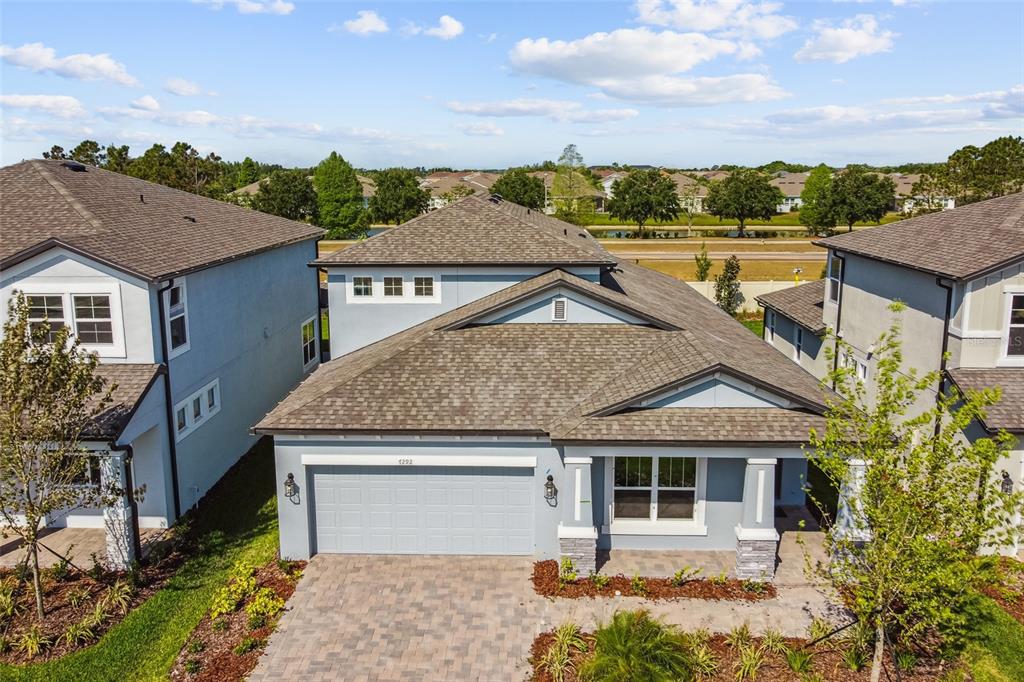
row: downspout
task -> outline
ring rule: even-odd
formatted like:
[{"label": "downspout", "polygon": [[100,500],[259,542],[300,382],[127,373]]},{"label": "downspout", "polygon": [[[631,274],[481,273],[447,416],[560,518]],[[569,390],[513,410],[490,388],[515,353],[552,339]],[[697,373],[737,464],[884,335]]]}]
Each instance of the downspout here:
[{"label": "downspout", "polygon": [[175,521],[180,515],[180,502],[176,442],[174,425],[173,402],[170,379],[169,350],[166,325],[166,314],[163,295],[173,287],[175,279],[171,278],[165,287],[157,289],[160,334],[162,355],[165,367],[164,378],[164,389],[168,439],[171,471],[173,506]]},{"label": "downspout", "polygon": [[138,507],[134,492],[134,485],[131,464],[134,455],[132,445],[128,444],[120,445],[114,441],[110,441],[109,446],[110,451],[125,452],[125,493],[128,497],[132,516],[132,537],[133,553],[137,560],[142,560],[140,530],[138,516]]},{"label": "downspout", "polygon": [[[838,341],[841,337],[841,329],[842,309],[846,271],[846,258],[833,251],[832,258],[838,259],[841,263],[837,304],[836,329],[837,342],[833,360],[833,377],[838,368],[839,360],[838,345]],[[831,389],[836,390],[837,383],[833,378]]]},{"label": "downspout", "polygon": [[[945,290],[946,290],[946,299],[944,313],[943,330],[939,368],[939,381],[936,399],[937,404],[941,401],[946,389],[947,356],[949,341],[949,332],[951,321],[951,311],[953,295],[953,285],[944,283],[942,277],[936,277],[936,285]],[[941,426],[940,422],[937,418],[935,426],[935,435],[938,436]]]}]

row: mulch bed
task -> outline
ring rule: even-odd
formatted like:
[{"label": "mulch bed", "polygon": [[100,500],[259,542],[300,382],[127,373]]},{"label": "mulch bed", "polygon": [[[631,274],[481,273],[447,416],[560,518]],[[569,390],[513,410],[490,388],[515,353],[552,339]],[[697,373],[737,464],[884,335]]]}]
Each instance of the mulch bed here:
[{"label": "mulch bed", "polygon": [[667,600],[683,598],[737,601],[756,601],[775,598],[777,589],[770,583],[749,583],[734,579],[719,581],[707,579],[697,579],[689,581],[680,586],[675,586],[669,578],[644,577],[645,591],[641,594],[634,592],[631,578],[622,575],[610,576],[607,585],[599,588],[587,577],[562,585],[559,580],[559,564],[554,560],[535,562],[532,580],[536,593],[548,597],[568,598],[634,596],[652,600]]},{"label": "mulch bed", "polygon": [[982,593],[996,601],[1007,613],[1024,626],[1024,563],[1010,557],[1003,557],[1000,563],[1001,583],[994,585],[986,586],[981,589]]},{"label": "mulch bed", "polygon": [[[87,643],[69,644],[63,637],[70,626],[81,622],[91,614],[110,586],[119,580],[128,581],[128,574],[121,572],[88,570],[83,567],[69,567],[66,575],[57,578],[53,569],[40,569],[45,616],[40,626],[41,633],[52,642],[31,660],[14,646],[21,635],[36,624],[35,601],[30,574],[26,574],[25,581],[20,584],[17,592],[18,610],[9,622],[0,624],[0,636],[5,637],[9,646],[0,652],[0,662],[13,664],[36,663],[64,656],[76,650],[93,645],[104,633],[124,619],[126,613],[111,609],[102,624],[95,629],[95,639]],[[186,558],[178,541],[169,535],[162,543],[166,543],[166,550],[161,553],[160,560],[140,566],[137,576],[137,586],[132,597],[127,613],[138,606],[163,587]],[[13,569],[1,569],[0,580],[15,581],[19,579]],[[71,604],[73,595],[82,599],[76,607]]]},{"label": "mulch bed", "polygon": [[[867,666],[859,671],[850,670],[842,661],[842,649],[826,647],[819,644],[813,650],[811,670],[830,682],[864,682],[870,679],[870,660]],[[712,682],[733,682],[737,679],[735,666],[739,658],[738,651],[730,646],[723,635],[715,635],[708,643],[719,663],[714,675],[700,679]],[[756,673],[756,682],[792,682],[801,678],[789,668],[784,654],[765,652],[763,664]],[[923,660],[910,673],[899,671],[901,682],[936,682],[951,670],[958,668],[959,664]],[[533,669],[532,679],[536,682],[554,682],[552,676],[540,667],[540,662],[554,640],[554,632],[548,631],[537,636],[531,647],[529,660]],[[574,667],[565,675],[564,682],[578,682],[575,670],[592,654],[594,638],[592,633],[583,633],[583,638],[588,644],[588,652],[575,652],[572,656]],[[807,644],[807,640],[788,638],[784,641],[789,649],[798,649]],[[890,657],[887,663],[888,678],[883,671],[882,679],[896,679]],[[761,640],[755,637],[752,641],[754,647],[759,647]]]},{"label": "mulch bed", "polygon": [[[244,607],[251,597],[236,610],[217,619],[226,625],[215,627],[208,613],[191,634],[180,652],[170,675],[171,680],[187,682],[225,682],[244,679],[255,667],[279,616],[273,619],[264,626],[253,630],[249,629],[248,618]],[[286,571],[275,560],[256,569],[255,576],[258,589],[264,587],[271,588],[282,599],[287,601],[294,592],[298,576],[307,564],[303,561],[283,562]],[[239,654],[234,651],[248,637],[259,643],[252,650]],[[198,670],[190,672],[196,665]]]}]

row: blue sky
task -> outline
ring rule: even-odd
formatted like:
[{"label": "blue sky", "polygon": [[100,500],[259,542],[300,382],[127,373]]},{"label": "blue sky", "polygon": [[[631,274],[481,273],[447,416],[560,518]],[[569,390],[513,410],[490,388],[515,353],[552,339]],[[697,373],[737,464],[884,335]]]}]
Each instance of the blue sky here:
[{"label": "blue sky", "polygon": [[292,165],[311,165],[334,149],[361,167],[411,166],[502,167],[556,158],[563,145],[576,142],[587,163],[648,163],[680,167],[730,163],[758,164],[775,159],[838,164],[941,160],[958,147],[1024,131],[1024,3],[896,1],[748,2],[741,0],[635,0],[631,2],[320,2],[300,0],[202,0],[194,2],[4,2],[0,7],[0,162],[36,157],[53,143],[69,147],[84,138],[127,144],[138,154],[154,142],[189,141],[202,151]]}]

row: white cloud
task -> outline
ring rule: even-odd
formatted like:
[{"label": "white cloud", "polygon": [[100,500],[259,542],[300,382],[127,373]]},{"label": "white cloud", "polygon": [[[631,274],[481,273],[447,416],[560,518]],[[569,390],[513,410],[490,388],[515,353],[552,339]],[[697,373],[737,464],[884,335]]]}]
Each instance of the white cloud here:
[{"label": "white cloud", "polygon": [[891,31],[881,29],[876,18],[872,15],[862,14],[852,18],[845,19],[838,26],[821,21],[815,23],[816,34],[805,42],[802,48],[795,53],[794,57],[798,62],[825,61],[836,63],[844,63],[858,57],[891,51],[897,34]]},{"label": "white cloud", "polygon": [[213,9],[219,10],[226,5],[234,5],[240,14],[262,14],[289,15],[295,8],[294,3],[283,0],[192,0],[198,4],[207,4]]},{"label": "white cloud", "polygon": [[125,66],[106,53],[96,54],[79,53],[57,58],[55,50],[37,42],[25,44],[19,47],[0,45],[0,59],[7,63],[41,73],[51,73],[67,78],[86,81],[106,80],[125,86],[138,86],[138,80],[128,73]]},{"label": "white cloud", "polygon": [[439,38],[443,40],[449,40],[459,36],[464,32],[464,27],[462,23],[447,14],[440,17],[438,25],[434,27],[424,27],[409,21],[405,22],[402,27],[402,32],[407,35],[411,36],[421,34]]},{"label": "white cloud", "polygon": [[482,122],[464,123],[456,125],[456,128],[465,134],[471,136],[504,136],[504,130],[492,122],[488,121],[480,121]]},{"label": "white cloud", "polygon": [[365,37],[377,33],[386,33],[390,30],[387,22],[374,11],[370,10],[360,10],[357,13],[356,19],[345,20],[341,26],[333,25],[328,28],[328,31],[335,32],[344,31],[353,34]]},{"label": "white cloud", "polygon": [[478,37],[484,42],[489,44],[494,42],[499,38],[499,34],[495,32],[492,32],[488,34],[478,34]]},{"label": "white cloud", "polygon": [[932,104],[951,104],[969,102],[978,102],[999,103],[1016,100],[1024,100],[1024,84],[1019,84],[1006,90],[989,91],[960,95],[947,94],[935,96],[916,96],[882,100],[884,104],[903,105]]},{"label": "white cloud", "polygon": [[149,95],[145,95],[131,102],[131,106],[137,109],[149,111],[156,111],[160,109],[160,104],[155,98]]},{"label": "white cloud", "polygon": [[780,2],[746,2],[739,0],[637,0],[636,9],[639,21],[646,24],[670,27],[688,31],[709,32],[768,40],[776,38],[797,28],[798,24],[793,18],[777,14],[782,7]]},{"label": "white cloud", "polygon": [[462,23],[456,19],[448,15],[444,15],[440,17],[438,25],[435,27],[425,29],[424,34],[430,36],[439,38],[443,40],[450,40],[457,37],[463,33],[464,27]]},{"label": "white cloud", "polygon": [[729,76],[709,77],[655,76],[606,83],[602,86],[609,95],[620,99],[633,100],[664,107],[695,107],[740,102],[761,102],[785,98],[789,94],[781,87],[764,74],[738,74]]},{"label": "white cloud", "polygon": [[580,103],[570,101],[521,98],[509,100],[467,102],[453,101],[447,103],[447,108],[454,112],[486,117],[545,117],[557,122],[571,123],[620,121],[636,117],[640,113],[635,109],[627,108],[615,109],[584,110]]},{"label": "white cloud", "polygon": [[49,121],[30,120],[15,116],[5,116],[0,121],[0,137],[8,141],[31,141],[44,140],[51,141],[55,138],[81,138],[91,136],[95,132],[92,128],[76,123],[57,121]]},{"label": "white cloud", "polygon": [[44,113],[62,118],[79,118],[85,116],[87,112],[81,102],[75,97],[63,95],[35,95],[1,94],[0,99],[0,106],[13,109],[21,109]]},{"label": "white cloud", "polygon": [[168,78],[164,83],[163,88],[166,92],[179,96],[195,96],[202,95],[215,96],[217,92],[209,91],[205,91],[198,83],[179,77]]}]

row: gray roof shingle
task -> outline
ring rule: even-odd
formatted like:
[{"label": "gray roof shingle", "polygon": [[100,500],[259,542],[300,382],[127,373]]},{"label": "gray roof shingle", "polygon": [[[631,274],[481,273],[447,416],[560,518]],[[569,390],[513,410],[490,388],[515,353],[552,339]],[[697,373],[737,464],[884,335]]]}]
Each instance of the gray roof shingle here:
[{"label": "gray roof shingle", "polygon": [[820,336],[825,332],[826,326],[823,320],[823,305],[826,280],[815,280],[795,286],[755,297],[756,301],[763,306],[774,310],[793,320],[816,335]]},{"label": "gray roof shingle", "polygon": [[488,198],[473,195],[422,215],[345,249],[323,256],[314,262],[321,266],[339,265],[450,264],[469,265],[525,264],[554,266],[565,265],[611,265],[616,261],[584,230],[509,202],[492,202]]},{"label": "gray roof shingle", "polygon": [[83,438],[88,439],[111,440],[118,438],[133,415],[138,404],[144,397],[161,371],[161,365],[153,364],[99,364],[96,369],[96,374],[104,379],[108,388],[113,387],[111,402],[83,431]]},{"label": "gray roof shingle", "polygon": [[1004,429],[1016,433],[1024,433],[1024,368],[960,368],[949,370],[950,377],[961,391],[977,391],[988,388],[1002,388],[1002,395],[999,402],[987,408],[984,425],[987,429],[994,430]]},{"label": "gray roof shingle", "polygon": [[319,228],[93,167],[76,172],[55,160],[29,160],[0,169],[0,266],[6,267],[51,246],[65,246],[146,280],[158,280],[296,242],[312,239],[323,234]]},{"label": "gray roof shingle", "polygon": [[818,245],[843,252],[847,252],[962,281],[968,280],[1024,258],[1024,193],[1017,193],[948,210],[921,216],[874,228],[845,233],[813,242]]}]

